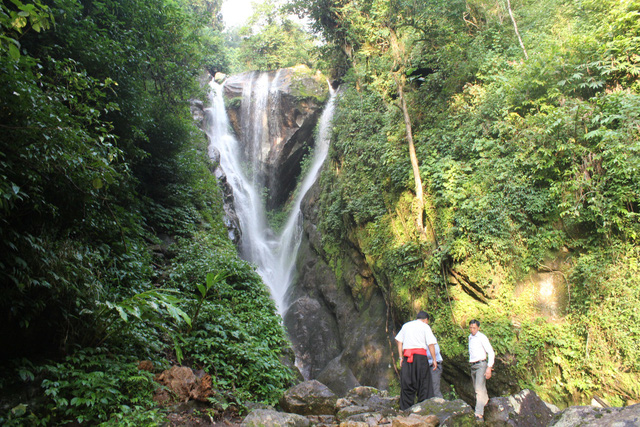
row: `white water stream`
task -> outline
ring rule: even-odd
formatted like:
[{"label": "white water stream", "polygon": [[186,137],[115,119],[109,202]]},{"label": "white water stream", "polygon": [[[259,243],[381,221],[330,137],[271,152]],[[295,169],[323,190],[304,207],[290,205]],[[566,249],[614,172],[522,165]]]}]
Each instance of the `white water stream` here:
[{"label": "white water stream", "polygon": [[[243,149],[232,133],[224,103],[222,86],[212,81],[210,99],[212,107],[206,110],[209,116],[207,133],[210,141],[209,152],[212,157],[214,148],[220,152],[220,163],[234,192],[234,203],[242,234],[240,245],[242,257],[257,266],[257,270],[269,288],[279,311],[283,315],[287,308],[285,299],[287,291],[294,278],[296,256],[302,236],[302,215],[300,209],[302,199],[314,183],[327,155],[330,141],[330,125],[335,106],[335,93],[329,84],[331,95],[320,118],[312,162],[296,191],[286,223],[278,235],[268,225],[264,201],[261,196],[263,184],[256,179],[269,146],[265,141],[275,135],[269,135],[269,120],[277,120],[278,115],[273,113],[279,103],[278,84],[279,72],[270,83],[268,73],[260,73],[255,79],[254,75],[244,84],[241,108],[241,128],[246,140],[250,145]],[[272,126],[274,130],[280,127]]]}]

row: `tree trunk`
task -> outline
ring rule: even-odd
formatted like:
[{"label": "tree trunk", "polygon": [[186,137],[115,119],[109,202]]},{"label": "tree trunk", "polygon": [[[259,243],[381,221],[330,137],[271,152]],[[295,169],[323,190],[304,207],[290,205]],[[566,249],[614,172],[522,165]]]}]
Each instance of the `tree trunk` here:
[{"label": "tree trunk", "polygon": [[414,178],[415,185],[416,219],[416,226],[420,237],[426,240],[427,236],[424,227],[423,217],[424,213],[424,199],[422,182],[413,138],[411,121],[404,95],[404,77],[397,78],[400,73],[403,69],[400,48],[395,31],[389,27],[390,35],[390,42],[395,58],[394,68],[400,66],[399,71],[392,70],[391,73],[396,83],[397,91],[400,101],[400,106],[403,114],[410,157]]},{"label": "tree trunk", "polygon": [[522,40],[521,36],[520,36],[516,22],[511,8],[510,0],[507,0],[508,11],[512,21],[516,35],[517,35],[520,45],[523,50],[525,58],[528,60],[528,55]]},{"label": "tree trunk", "polygon": [[414,178],[415,187],[416,215],[416,223],[417,229],[422,238],[426,238],[423,222],[424,206],[423,188],[420,173],[412,132],[412,127],[410,118],[404,95],[403,84],[394,73],[394,78],[396,82],[398,94],[400,100],[405,126],[410,157]]}]

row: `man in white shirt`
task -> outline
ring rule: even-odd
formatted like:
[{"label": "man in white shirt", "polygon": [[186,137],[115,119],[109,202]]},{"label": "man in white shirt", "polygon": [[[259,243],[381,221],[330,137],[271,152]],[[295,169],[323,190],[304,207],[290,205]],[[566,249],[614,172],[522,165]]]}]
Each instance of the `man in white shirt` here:
[{"label": "man in white shirt", "polygon": [[[440,352],[439,344],[436,342],[434,346],[436,359],[435,359],[437,363],[434,370],[433,367],[433,359],[429,351],[427,354],[429,366],[433,369],[430,373],[433,386],[434,390],[434,396],[436,397],[443,398],[440,388],[441,377],[443,369],[443,364],[442,366],[443,359]],[[427,320],[430,325],[431,320],[431,316],[427,313]]]},{"label": "man in white shirt", "polygon": [[470,332],[469,339],[469,362],[471,366],[471,378],[474,386],[476,398],[475,413],[476,419],[483,420],[484,408],[489,399],[486,387],[486,380],[491,378],[495,355],[494,351],[488,339],[483,333],[479,332],[480,322],[474,319],[469,322],[469,328]]},{"label": "man in white shirt", "polygon": [[427,348],[434,361],[435,359],[433,370],[437,369],[437,360],[435,350],[436,339],[432,332],[427,320],[428,314],[421,310],[417,315],[417,319],[404,324],[400,331],[395,338],[402,363],[401,370],[401,386],[400,407],[403,411],[414,405],[414,401],[417,393],[418,401],[422,401],[434,396],[433,385],[431,381],[431,374],[427,354]]}]

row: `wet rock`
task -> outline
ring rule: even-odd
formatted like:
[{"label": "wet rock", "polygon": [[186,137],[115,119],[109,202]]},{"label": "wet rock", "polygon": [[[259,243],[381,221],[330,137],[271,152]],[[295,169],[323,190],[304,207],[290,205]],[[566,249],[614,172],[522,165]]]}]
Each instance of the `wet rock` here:
[{"label": "wet rock", "polygon": [[227,101],[227,110],[230,122],[238,138],[239,145],[244,151],[247,158],[252,160],[253,152],[253,122],[263,119],[253,117],[245,95],[260,86],[264,87],[265,77],[268,81],[268,89],[269,93],[266,110],[268,126],[259,151],[260,155],[253,159],[259,162],[257,181],[263,182],[265,187],[269,189],[266,202],[268,210],[283,206],[295,188],[301,169],[301,160],[315,146],[314,131],[322,109],[328,97],[329,88],[325,78],[320,74],[315,74],[305,66],[282,69],[261,73],[252,71],[230,76],[225,80],[224,95]]},{"label": "wet rock", "polygon": [[[329,363],[333,359],[339,355],[339,334],[335,320],[331,313],[322,300],[308,296],[303,296],[292,302],[284,317],[284,322],[298,360],[300,369],[304,378],[315,378]],[[330,379],[330,384],[334,381]]]},{"label": "wet rock", "polygon": [[315,380],[306,381],[295,386],[286,391],[280,401],[280,405],[284,411],[304,415],[333,415],[335,412],[335,408],[337,397],[327,386]]},{"label": "wet rock", "polygon": [[303,416],[295,414],[279,412],[274,410],[264,409],[258,409],[249,413],[244,419],[241,424],[241,426],[252,427],[281,427],[285,426],[298,427],[306,427],[311,425],[310,421]]},{"label": "wet rock", "polygon": [[328,363],[316,379],[326,385],[338,396],[344,396],[353,388],[360,386],[360,384],[349,367],[342,363],[341,357],[337,357]]}]

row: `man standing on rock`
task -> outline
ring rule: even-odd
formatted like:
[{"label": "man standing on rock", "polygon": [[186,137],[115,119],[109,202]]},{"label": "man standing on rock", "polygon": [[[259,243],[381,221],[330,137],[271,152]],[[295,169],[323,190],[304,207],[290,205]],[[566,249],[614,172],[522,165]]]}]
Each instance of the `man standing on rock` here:
[{"label": "man standing on rock", "polygon": [[415,320],[405,323],[395,338],[397,343],[399,355],[402,360],[401,373],[401,386],[400,407],[403,411],[414,405],[416,394],[419,402],[435,396],[431,379],[431,372],[427,355],[427,348],[434,362],[433,370],[437,369],[437,360],[435,350],[436,339],[428,323],[428,313],[420,311]]},{"label": "man standing on rock", "polygon": [[469,322],[469,327],[470,333],[469,338],[469,361],[471,368],[471,377],[474,387],[476,397],[475,414],[477,420],[483,421],[484,408],[489,399],[486,387],[486,380],[491,378],[495,355],[494,351],[487,337],[483,333],[479,332],[480,322],[474,319]]},{"label": "man standing on rock", "polygon": [[[434,397],[443,398],[440,388],[441,377],[443,368],[442,364],[443,360],[440,351],[439,344],[436,342],[434,346],[436,358],[437,363],[434,369],[433,359],[430,352],[427,354],[429,366],[433,369],[430,373],[434,391]],[[431,320],[431,316],[427,313],[427,321],[430,326]]]}]

